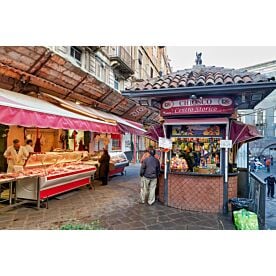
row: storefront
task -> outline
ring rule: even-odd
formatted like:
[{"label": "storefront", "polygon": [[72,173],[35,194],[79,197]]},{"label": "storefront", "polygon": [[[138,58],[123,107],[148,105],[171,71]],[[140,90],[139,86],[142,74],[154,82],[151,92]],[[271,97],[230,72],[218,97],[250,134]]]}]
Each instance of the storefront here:
[{"label": "storefront", "polygon": [[[166,205],[186,210],[209,212],[228,212],[228,199],[237,196],[238,172],[236,164],[236,154],[238,147],[248,139],[240,140],[241,143],[236,143],[235,137],[240,137],[239,133],[230,125],[237,120],[237,109],[251,109],[276,88],[276,83],[262,75],[237,70],[214,67],[206,67],[202,65],[196,65],[192,69],[188,69],[155,79],[149,80],[141,84],[137,84],[134,88],[121,92],[125,95],[154,107],[159,107],[160,114],[163,118],[162,126],[165,138],[169,139],[172,145],[171,149],[166,149],[164,155],[164,173],[160,179],[159,198]],[[252,131],[252,139],[260,138],[259,134],[255,131],[256,136]]]}]

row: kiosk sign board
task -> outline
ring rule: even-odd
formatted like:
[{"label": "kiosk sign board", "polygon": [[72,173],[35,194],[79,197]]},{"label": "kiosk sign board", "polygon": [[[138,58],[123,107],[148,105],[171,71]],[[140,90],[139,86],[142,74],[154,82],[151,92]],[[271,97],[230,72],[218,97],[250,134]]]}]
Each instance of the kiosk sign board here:
[{"label": "kiosk sign board", "polygon": [[187,115],[208,114],[232,114],[234,111],[234,103],[232,99],[228,97],[201,97],[197,99],[184,98],[180,99],[170,99],[163,102],[161,108],[161,115],[166,117],[167,116]]}]

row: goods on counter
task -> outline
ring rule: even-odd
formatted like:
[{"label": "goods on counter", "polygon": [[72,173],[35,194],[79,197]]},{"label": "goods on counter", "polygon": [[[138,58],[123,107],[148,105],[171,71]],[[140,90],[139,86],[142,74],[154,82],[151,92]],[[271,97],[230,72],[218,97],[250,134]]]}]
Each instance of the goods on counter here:
[{"label": "goods on counter", "polygon": [[126,162],[128,160],[125,158],[117,157],[113,157],[111,160],[111,162],[115,164],[118,163]]},{"label": "goods on counter", "polygon": [[15,177],[17,175],[13,173],[8,173],[6,174],[0,174],[0,179],[10,179]]},{"label": "goods on counter", "polygon": [[177,171],[186,172],[188,170],[188,166],[186,160],[182,158],[174,157],[171,159],[171,163],[170,167],[171,171]]}]

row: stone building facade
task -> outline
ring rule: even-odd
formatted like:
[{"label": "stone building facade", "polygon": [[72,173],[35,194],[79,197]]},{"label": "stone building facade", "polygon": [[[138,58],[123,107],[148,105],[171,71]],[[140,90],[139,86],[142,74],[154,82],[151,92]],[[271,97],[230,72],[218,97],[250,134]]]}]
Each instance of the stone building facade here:
[{"label": "stone building facade", "polygon": [[118,91],[123,90],[134,82],[141,81],[161,75],[169,74],[171,71],[166,47],[162,46],[81,46],[51,46],[50,49],[65,57],[75,64],[79,66],[84,70],[92,74],[99,79]]},{"label": "stone building facade", "polygon": [[[276,159],[276,89],[272,93],[261,102],[252,110],[242,111],[240,112],[242,121],[251,124],[256,125],[258,130],[265,138],[250,143],[250,151],[252,155],[257,156],[263,155],[266,156],[272,155]],[[269,77],[276,77],[276,59],[265,63],[257,64],[256,65],[244,68],[243,69],[247,70],[252,73],[252,71],[267,75]]]}]

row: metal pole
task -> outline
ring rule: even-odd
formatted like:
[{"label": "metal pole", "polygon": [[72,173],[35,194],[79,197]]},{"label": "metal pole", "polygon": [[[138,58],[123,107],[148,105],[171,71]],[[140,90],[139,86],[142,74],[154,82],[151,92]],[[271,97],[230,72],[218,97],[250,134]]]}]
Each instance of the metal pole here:
[{"label": "metal pole", "polygon": [[40,206],[40,177],[37,177],[36,183],[37,181],[36,185],[37,183],[37,207],[39,210]]},{"label": "metal pole", "polygon": [[[164,204],[167,205],[168,205],[168,161],[167,163],[168,158],[168,154],[169,153],[165,152],[164,169]],[[165,125],[163,124],[164,137],[167,138]]]},{"label": "metal pole", "polygon": [[246,195],[248,198],[249,194],[250,177],[250,173],[249,158],[249,143],[247,143],[247,153],[246,155],[247,159],[246,157],[247,167],[246,165],[247,169],[247,186]]},{"label": "metal pole", "polygon": [[164,168],[164,204],[167,205],[168,205],[168,177],[167,173],[168,175],[167,161],[167,157],[168,155],[166,151],[165,153]]}]

